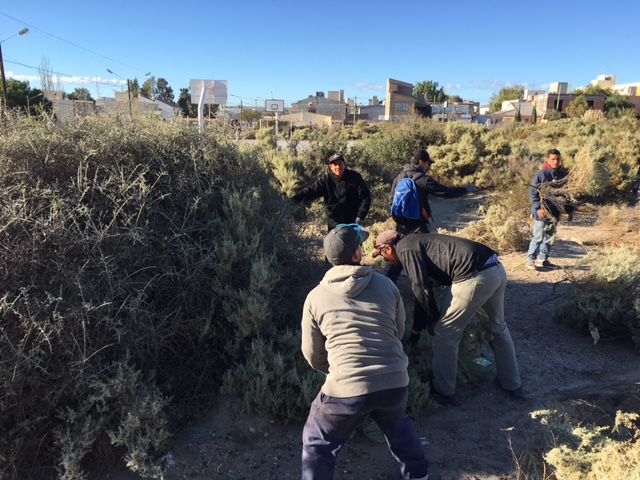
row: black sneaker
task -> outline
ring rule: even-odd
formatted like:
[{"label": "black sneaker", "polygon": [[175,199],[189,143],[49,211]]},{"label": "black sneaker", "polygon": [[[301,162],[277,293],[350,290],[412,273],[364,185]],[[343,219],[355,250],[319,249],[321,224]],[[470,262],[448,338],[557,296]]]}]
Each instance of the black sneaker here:
[{"label": "black sneaker", "polygon": [[507,393],[512,399],[517,400],[527,400],[527,396],[525,391],[521,386],[516,389],[512,390],[507,389],[503,387],[498,378],[495,378],[495,383],[499,388]]},{"label": "black sneaker", "polygon": [[548,260],[543,260],[537,259],[534,264],[536,268],[555,269],[557,269],[562,268],[561,267],[552,263]]},{"label": "black sneaker", "polygon": [[430,382],[430,395],[438,404],[446,406],[457,406],[458,404],[456,399],[455,394],[451,395],[444,395],[437,392],[433,386],[432,382]]}]

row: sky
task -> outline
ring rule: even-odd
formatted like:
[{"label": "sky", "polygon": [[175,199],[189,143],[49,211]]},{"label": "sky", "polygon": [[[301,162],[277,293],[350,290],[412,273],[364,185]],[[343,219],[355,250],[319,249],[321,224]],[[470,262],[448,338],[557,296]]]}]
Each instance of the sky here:
[{"label": "sky", "polygon": [[[640,14],[640,0],[612,0],[603,4],[560,0],[523,3],[510,0],[459,0],[455,2],[412,0],[397,3],[375,0],[326,0],[319,2],[304,0],[192,0],[186,3],[142,0],[98,2],[83,0],[0,0],[0,39],[6,77],[29,82],[30,88],[40,88],[39,67],[46,63],[67,94],[79,87],[87,87],[94,97],[114,97],[115,92],[126,91],[126,79],[137,78],[141,86],[147,75],[166,79],[177,99],[181,88],[187,88],[192,79],[228,81],[228,105],[263,106],[267,99],[285,100],[285,106],[321,92],[337,91],[363,105],[375,96],[384,100],[388,78],[414,84],[424,81],[436,81],[447,93],[484,104],[502,88],[523,85],[528,89],[548,91],[552,82],[569,82],[574,89],[588,85],[600,75],[616,75],[618,84],[640,82],[640,29],[637,24]],[[12,36],[25,27],[30,29],[28,34]]]}]

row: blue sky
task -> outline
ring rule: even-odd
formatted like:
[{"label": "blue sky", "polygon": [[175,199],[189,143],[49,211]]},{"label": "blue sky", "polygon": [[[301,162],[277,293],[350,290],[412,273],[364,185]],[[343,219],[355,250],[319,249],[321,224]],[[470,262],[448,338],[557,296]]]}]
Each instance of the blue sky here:
[{"label": "blue sky", "polygon": [[[575,88],[586,86],[600,74],[616,75],[618,84],[640,82],[640,27],[640,0],[613,0],[601,5],[573,1],[545,0],[528,3],[500,0],[417,1],[393,2],[373,0],[326,0],[318,3],[305,0],[193,0],[183,3],[113,0],[109,2],[80,1],[6,0],[0,3],[0,34],[6,77],[29,81],[32,88],[40,88],[38,68],[46,58],[50,69],[61,76],[63,89],[69,93],[77,87],[87,87],[94,96],[114,97],[114,91],[126,91],[126,79],[137,77],[141,85],[147,72],[166,79],[176,95],[194,79],[228,80],[228,104],[263,105],[266,99],[282,99],[287,105],[319,92],[344,90],[345,96],[366,104],[374,95],[384,99],[387,78],[413,83],[432,79],[445,88],[445,92],[484,104],[503,87],[523,84],[530,89],[547,90],[551,82],[568,82]],[[6,39],[26,26],[30,33]]]}]

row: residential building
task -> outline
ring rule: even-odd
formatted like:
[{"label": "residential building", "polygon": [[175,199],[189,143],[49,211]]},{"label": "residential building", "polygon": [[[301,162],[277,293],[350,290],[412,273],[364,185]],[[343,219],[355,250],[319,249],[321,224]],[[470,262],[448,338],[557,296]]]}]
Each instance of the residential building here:
[{"label": "residential building", "polygon": [[347,105],[344,99],[344,90],[337,92],[329,92],[329,97],[325,97],[324,92],[316,92],[315,96],[310,95],[307,99],[296,102],[292,104],[291,113],[293,114],[301,112],[315,113],[324,116],[329,116],[344,123],[347,113]]},{"label": "residential building", "polygon": [[[580,95],[574,94],[565,94],[554,92],[550,92],[549,94],[537,95],[534,100],[534,104],[538,110],[538,114],[545,115],[550,111],[566,112],[567,107]],[[605,95],[583,95],[587,101],[590,109],[599,110],[604,111],[604,104],[606,97]]]},{"label": "residential building", "polygon": [[549,93],[552,94],[566,94],[570,93],[572,89],[570,84],[566,82],[555,82],[550,84]]},{"label": "residential building", "polygon": [[[516,121],[516,118],[519,114],[521,122],[529,122],[532,120],[534,109],[536,109],[536,104],[525,100],[513,100],[502,102],[502,106],[500,111],[493,113],[488,116],[488,123],[492,124],[496,123],[500,123],[504,121]],[[540,110],[536,110],[536,118],[542,119],[542,116]]]},{"label": "residential building", "polygon": [[298,111],[300,112],[281,115],[279,116],[279,120],[291,123],[294,127],[311,127],[320,125],[331,126],[334,121],[331,115],[325,115],[304,111]]},{"label": "residential building", "polygon": [[633,83],[622,84],[614,86],[614,91],[622,95],[626,95],[632,97],[636,96],[640,96],[640,82]]},{"label": "residential building", "polygon": [[387,81],[387,86],[385,106],[385,120],[390,121],[400,121],[414,114],[416,104],[416,100],[413,94],[413,84],[389,78]]},{"label": "residential building", "polygon": [[472,102],[467,101],[463,102],[446,102],[430,103],[431,116],[435,122],[446,122],[455,121],[469,124],[474,121],[480,107],[478,102]]},{"label": "residential building", "polygon": [[52,103],[52,109],[58,120],[63,121],[69,120],[80,115],[86,115],[95,113],[96,109],[94,100],[78,100],[64,99],[64,91],[44,90],[44,97]]},{"label": "residential building", "polygon": [[616,84],[616,75],[598,75],[596,80],[591,80],[590,84],[604,89],[613,90]]},{"label": "residential building", "polygon": [[385,106],[384,102],[380,102],[376,96],[372,96],[374,97],[368,101],[368,105],[358,105],[357,111],[357,115],[356,120],[365,120],[370,123],[375,123],[384,121],[385,115]]}]

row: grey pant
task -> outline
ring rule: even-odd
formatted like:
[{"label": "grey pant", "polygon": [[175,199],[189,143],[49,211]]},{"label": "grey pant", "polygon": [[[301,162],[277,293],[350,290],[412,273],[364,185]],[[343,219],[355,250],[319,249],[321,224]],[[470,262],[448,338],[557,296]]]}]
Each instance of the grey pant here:
[{"label": "grey pant", "polygon": [[435,325],[435,335],[432,340],[433,355],[432,368],[435,388],[440,394],[453,395],[455,391],[459,345],[465,328],[476,313],[484,327],[491,333],[493,339],[490,345],[493,351],[499,380],[503,387],[510,390],[520,388],[521,382],[515,351],[510,333],[504,318],[504,295],[507,282],[506,273],[501,263],[481,271],[468,280],[455,283],[444,291],[440,304],[441,317]]}]

